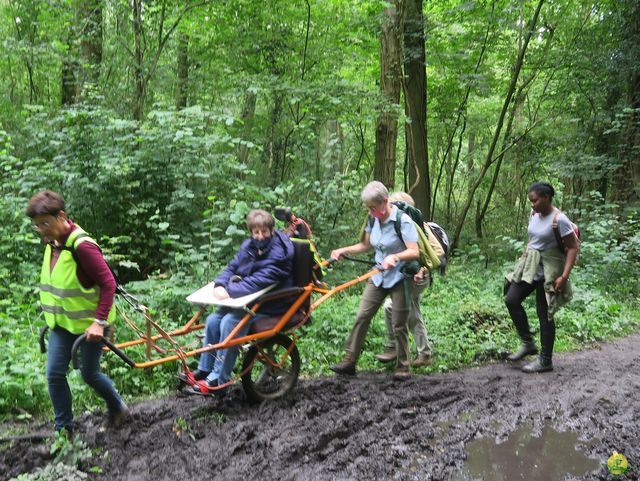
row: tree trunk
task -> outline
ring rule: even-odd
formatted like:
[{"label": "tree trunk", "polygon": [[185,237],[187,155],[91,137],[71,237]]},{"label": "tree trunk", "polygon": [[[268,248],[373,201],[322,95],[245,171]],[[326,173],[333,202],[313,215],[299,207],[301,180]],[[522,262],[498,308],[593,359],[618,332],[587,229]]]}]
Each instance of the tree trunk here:
[{"label": "tree trunk", "polygon": [[407,190],[414,198],[418,208],[428,216],[430,212],[430,184],[427,143],[426,104],[427,83],[425,57],[425,44],[423,10],[423,0],[406,0],[404,11],[404,79],[405,113],[409,121],[405,125],[405,133],[407,157],[407,176],[409,183]]},{"label": "tree trunk", "polygon": [[143,37],[142,14],[142,0],[132,0],[133,16],[134,48],[134,72],[135,92],[133,110],[133,117],[137,122],[142,119],[146,94],[146,84],[143,69],[143,62],[144,58],[143,51]]},{"label": "tree trunk", "polygon": [[80,32],[80,48],[83,62],[81,80],[80,91],[82,91],[84,83],[88,83],[96,85],[100,77],[100,71],[102,62],[103,44],[103,0],[83,0],[80,9],[81,20],[83,28]]},{"label": "tree trunk", "polygon": [[526,91],[520,87],[517,93],[510,113],[502,143],[503,147],[502,151],[498,156],[491,183],[488,190],[485,201],[481,208],[476,210],[476,222],[475,220],[476,235],[479,239],[483,237],[482,226],[489,205],[496,186],[502,162],[504,158],[505,152],[513,131],[513,126],[517,113],[522,107],[524,103]]},{"label": "tree trunk", "polygon": [[518,78],[524,62],[525,53],[535,28],[544,0],[539,0],[534,14],[527,29],[527,33],[520,49],[516,63],[514,66],[511,81],[501,111],[491,144],[490,145],[486,159],[477,177],[472,186],[460,217],[456,227],[452,243],[452,249],[458,245],[462,228],[466,219],[469,209],[473,202],[475,193],[484,178],[487,171],[494,161],[493,157],[502,129],[507,111],[516,88]]},{"label": "tree trunk", "polygon": [[383,13],[380,37],[380,78],[381,94],[385,103],[378,117],[376,125],[376,137],[374,179],[380,181],[391,190],[395,187],[396,152],[398,131],[397,122],[400,97],[402,72],[401,63],[402,46],[401,42],[402,22],[401,2],[396,0],[393,5],[388,4]]},{"label": "tree trunk", "polygon": [[[443,161],[440,166],[433,191],[433,196],[431,208],[431,213],[430,217],[433,218],[435,214],[438,190],[443,170],[445,160],[449,158],[449,153],[453,146],[453,142],[464,114],[464,123],[466,127],[466,120],[467,104],[472,88],[472,82],[468,82],[465,91],[462,102],[457,110],[457,114],[455,124],[448,141],[445,153],[443,156]],[[473,78],[477,75],[480,67],[483,61],[485,52],[486,52],[493,24],[495,5],[495,0],[492,2],[491,13],[487,26],[482,46],[479,53],[478,59],[475,66]],[[445,179],[448,185],[453,185],[453,177],[455,174],[455,169],[451,173],[451,178]],[[447,189],[447,216],[450,212],[449,210],[450,196],[450,191]],[[462,137],[464,130],[459,134]],[[461,137],[459,143],[463,142]]]},{"label": "tree trunk", "polygon": [[620,157],[622,161],[621,165],[614,174],[614,186],[613,199],[621,204],[635,203],[639,199],[640,193],[637,188],[640,183],[640,55],[638,47],[640,43],[640,4],[629,2],[630,10],[626,16],[626,23],[624,30],[627,36],[624,48],[629,58],[626,62],[629,70],[628,77],[628,91],[627,102],[632,110],[625,116],[625,123],[620,141],[621,147]]},{"label": "tree trunk", "polygon": [[[245,95],[242,112],[241,111],[242,129],[241,140],[246,141],[251,137],[251,133],[256,105],[257,96],[255,90],[251,89],[248,89]],[[238,161],[242,164],[247,164],[248,158],[248,148],[245,143],[241,143],[238,147]]]},{"label": "tree trunk", "polygon": [[76,102],[77,84],[77,77],[78,65],[75,59],[75,49],[73,45],[73,37],[70,33],[67,42],[67,52],[62,60],[61,71],[61,104],[64,106],[71,105]]},{"label": "tree trunk", "polygon": [[188,58],[189,37],[185,33],[181,32],[178,35],[177,69],[177,84],[176,107],[179,110],[186,108],[188,104],[189,56]]},{"label": "tree trunk", "polygon": [[270,185],[275,185],[280,181],[278,172],[280,168],[280,158],[282,154],[283,146],[283,142],[278,132],[278,127],[282,110],[283,99],[281,93],[274,93],[273,105],[270,116],[270,122],[268,130],[268,143],[266,151],[268,156],[267,165],[267,171],[271,176]]},{"label": "tree trunk", "polygon": [[[476,219],[476,234],[480,239],[482,236],[482,227],[500,172],[502,163],[507,150],[521,139],[517,140],[512,139],[512,135],[514,128],[514,123],[517,119],[522,117],[522,112],[528,92],[530,86],[538,75],[539,70],[534,70],[529,74],[518,88],[514,98],[513,106],[511,110],[502,144],[502,149],[498,156],[491,184],[484,203],[479,213],[479,218]],[[554,30],[549,28],[549,34],[545,42],[543,58],[547,55],[550,49],[554,35]],[[540,68],[545,68],[542,64]]]}]

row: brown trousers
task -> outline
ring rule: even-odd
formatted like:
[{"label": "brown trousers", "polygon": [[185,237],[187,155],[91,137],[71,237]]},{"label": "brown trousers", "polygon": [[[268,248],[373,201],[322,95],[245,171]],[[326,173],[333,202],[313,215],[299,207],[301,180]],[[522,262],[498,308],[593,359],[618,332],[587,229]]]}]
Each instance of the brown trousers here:
[{"label": "brown trousers", "polygon": [[346,352],[357,362],[362,350],[367,333],[372,319],[384,301],[386,297],[390,295],[392,300],[392,326],[397,348],[397,364],[408,359],[408,335],[407,322],[410,309],[404,289],[405,282],[400,282],[390,289],[375,286],[370,280],[366,286],[361,299],[354,326],[346,341]]}]

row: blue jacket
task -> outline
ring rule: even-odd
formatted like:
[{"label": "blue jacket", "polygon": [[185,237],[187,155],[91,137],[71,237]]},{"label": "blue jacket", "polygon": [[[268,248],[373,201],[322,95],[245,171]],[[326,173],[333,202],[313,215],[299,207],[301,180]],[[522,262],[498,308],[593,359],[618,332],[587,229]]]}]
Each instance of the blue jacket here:
[{"label": "blue jacket", "polygon": [[[218,276],[215,280],[215,286],[224,286],[232,299],[256,292],[275,283],[279,285],[274,289],[281,289],[293,286],[293,266],[294,248],[291,240],[280,231],[274,230],[269,242],[264,250],[260,253],[252,238],[246,239],[242,244],[236,256]],[[288,302],[278,300],[266,304],[260,308],[260,313],[275,314],[285,312],[288,306]],[[239,276],[238,280],[233,276]]]}]

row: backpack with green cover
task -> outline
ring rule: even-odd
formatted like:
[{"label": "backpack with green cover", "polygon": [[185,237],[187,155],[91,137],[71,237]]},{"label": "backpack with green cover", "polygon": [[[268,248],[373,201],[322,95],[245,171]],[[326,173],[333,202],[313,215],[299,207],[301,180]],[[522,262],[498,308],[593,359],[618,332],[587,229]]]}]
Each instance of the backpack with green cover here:
[{"label": "backpack with green cover", "polygon": [[[400,215],[396,216],[394,227],[397,234],[403,242],[401,228],[401,221],[402,213],[407,214],[411,219],[416,227],[418,235],[419,259],[415,261],[408,262],[404,270],[408,274],[415,274],[422,267],[426,267],[430,270],[437,269],[440,265],[440,260],[431,246],[424,228],[424,223],[421,211],[417,208],[410,205],[403,201],[395,201],[390,203],[394,205],[400,210]],[[366,221],[370,229],[373,227],[375,220],[374,216],[369,215]],[[361,233],[364,234],[364,225]]]}]

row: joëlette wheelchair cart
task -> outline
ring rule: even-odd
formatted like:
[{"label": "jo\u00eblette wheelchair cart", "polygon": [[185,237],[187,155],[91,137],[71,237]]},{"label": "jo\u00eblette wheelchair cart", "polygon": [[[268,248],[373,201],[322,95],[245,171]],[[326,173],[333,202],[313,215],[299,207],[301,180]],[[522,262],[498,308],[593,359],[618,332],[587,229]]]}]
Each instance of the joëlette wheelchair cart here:
[{"label": "jo\u00eblette wheelchair cart", "polygon": [[[107,335],[102,339],[105,351],[112,351],[131,367],[143,369],[177,361],[181,362],[181,371],[178,377],[188,386],[196,383],[186,361],[190,358],[208,352],[239,346],[244,351],[240,372],[227,383],[207,389],[213,394],[226,388],[240,379],[249,400],[253,402],[276,399],[287,394],[296,385],[301,365],[301,358],[296,344],[300,328],[310,322],[313,311],[336,293],[366,280],[379,271],[374,268],[364,274],[332,288],[322,282],[322,269],[330,264],[332,260],[321,260],[313,242],[311,230],[305,220],[292,214],[291,209],[278,209],[275,216],[288,224],[284,231],[292,238],[294,246],[294,287],[271,292],[267,289],[241,299],[200,303],[198,297],[206,291],[213,291],[213,285],[206,286],[187,298],[201,307],[184,326],[168,332],[152,319],[148,308],[118,285],[117,293],[136,310],[143,314],[145,321],[144,328],[137,326],[118,308],[120,314],[138,335],[138,339],[114,344],[109,339]],[[207,311],[207,305],[224,305],[245,310],[246,314],[232,332],[223,340],[216,344],[193,349],[178,342],[179,338],[204,328],[204,324],[199,322]],[[263,304],[278,299],[285,299],[289,305],[288,311],[277,317],[261,317],[254,322],[250,322]],[[146,360],[138,362],[133,360],[124,352],[128,347],[145,345]],[[72,363],[74,368],[79,369],[77,350],[87,337],[83,333],[75,342],[72,349]],[[46,352],[44,337],[47,330],[46,326],[40,333],[40,351]],[[246,335],[238,335],[248,323],[250,328]]]}]

